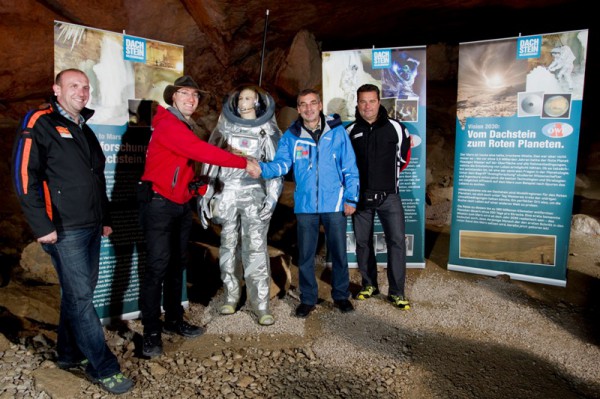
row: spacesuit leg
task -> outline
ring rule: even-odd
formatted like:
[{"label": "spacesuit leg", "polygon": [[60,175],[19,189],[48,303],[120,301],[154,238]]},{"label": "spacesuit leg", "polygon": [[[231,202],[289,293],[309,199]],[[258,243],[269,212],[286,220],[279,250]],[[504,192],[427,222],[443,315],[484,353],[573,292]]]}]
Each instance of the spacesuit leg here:
[{"label": "spacesuit leg", "polygon": [[564,79],[568,86],[568,89],[571,90],[573,89],[573,80],[572,78],[573,66],[569,66],[567,67],[566,67],[561,70],[561,74],[562,74]]},{"label": "spacesuit leg", "polygon": [[259,217],[259,211],[265,196],[263,189],[254,189],[249,191],[245,191],[243,196],[238,196],[241,205],[246,204],[238,209],[243,209],[241,226],[242,230],[242,257],[244,265],[244,274],[246,282],[248,298],[255,312],[259,318],[269,313],[270,285],[271,278],[267,242],[267,234],[269,225],[269,221],[262,221]]},{"label": "spacesuit leg", "polygon": [[[240,224],[240,216],[237,208],[235,202],[231,202],[228,198],[224,198],[222,204],[220,204],[219,209],[221,216],[220,221],[222,226],[221,235],[221,243],[219,251],[219,257],[221,276],[225,289],[226,295],[226,302],[220,312],[226,314],[233,313],[231,308],[224,308],[228,306],[233,308],[234,311],[241,297],[241,286],[242,270],[240,262],[237,261],[236,256]],[[224,205],[228,208],[226,212],[222,212]]]}]

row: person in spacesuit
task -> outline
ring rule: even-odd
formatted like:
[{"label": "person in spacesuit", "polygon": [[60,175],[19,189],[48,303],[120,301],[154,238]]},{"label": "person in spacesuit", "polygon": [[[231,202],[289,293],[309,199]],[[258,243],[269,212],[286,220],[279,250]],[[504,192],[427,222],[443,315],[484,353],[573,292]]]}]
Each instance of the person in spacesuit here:
[{"label": "person in spacesuit", "polygon": [[551,50],[551,55],[553,56],[553,60],[548,67],[549,71],[554,73],[558,81],[564,80],[567,84],[569,90],[573,90],[573,85],[572,74],[574,66],[573,64],[576,58],[569,46],[565,45],[556,47]]},{"label": "person in spacesuit", "polygon": [[350,64],[342,73],[340,83],[340,87],[344,94],[345,104],[344,115],[341,115],[344,120],[350,119],[352,118],[355,110],[356,98],[356,90],[358,86],[358,66],[355,64]]},{"label": "person in spacesuit", "polygon": [[[206,193],[199,201],[199,215],[204,227],[208,226],[208,219],[222,226],[219,256],[221,275],[226,294],[226,300],[219,310],[220,314],[226,315],[235,313],[242,292],[241,280],[244,279],[247,291],[247,297],[260,325],[272,325],[275,320],[269,309],[270,295],[270,268],[267,244],[267,234],[270,220],[282,189],[283,179],[277,178],[268,180],[251,178],[245,171],[212,165],[204,165],[203,174],[209,176],[213,182],[209,184]],[[276,123],[274,101],[268,93],[256,86],[245,86],[232,92],[225,103],[216,127],[209,138],[209,142],[236,154],[267,162],[274,158],[281,133]],[[214,189],[223,185],[222,190]]]},{"label": "person in spacesuit", "polygon": [[392,68],[382,70],[382,79],[383,97],[394,97],[403,99],[420,97],[414,90],[413,86],[418,74],[418,66],[420,65],[420,61],[405,52],[401,52],[398,60],[393,62]]}]

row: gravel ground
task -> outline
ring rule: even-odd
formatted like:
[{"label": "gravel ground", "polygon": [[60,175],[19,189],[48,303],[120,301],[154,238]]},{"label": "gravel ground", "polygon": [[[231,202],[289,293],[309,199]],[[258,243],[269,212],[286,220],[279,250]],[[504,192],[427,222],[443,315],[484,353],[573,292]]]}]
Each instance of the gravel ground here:
[{"label": "gravel ground", "polygon": [[[108,343],[120,359],[125,373],[135,380],[135,389],[121,397],[136,398],[534,398],[600,398],[599,293],[600,263],[597,237],[572,236],[568,283],[566,289],[514,281],[502,276],[494,278],[446,271],[448,234],[440,229],[425,269],[409,269],[406,289],[413,309],[403,312],[386,303],[384,295],[364,301],[353,301],[357,311],[344,315],[332,306],[327,283],[320,281],[321,303],[307,320],[295,318],[293,312],[298,303],[298,293],[294,288],[284,297],[271,301],[276,323],[268,327],[259,326],[254,316],[245,308],[230,316],[219,316],[216,311],[224,299],[221,293],[207,306],[192,303],[187,313],[188,320],[206,327],[206,334],[190,340],[165,335],[165,354],[150,361],[139,357],[142,329],[139,320],[124,322],[122,326],[107,329]],[[6,350],[0,351],[0,398],[102,398],[110,396],[86,380],[81,371],[65,371],[55,368],[53,346],[48,331],[42,331],[32,339],[25,339],[19,344],[5,342]],[[352,291],[359,287],[359,274],[352,270]],[[380,270],[381,292],[386,293],[385,273]]]}]

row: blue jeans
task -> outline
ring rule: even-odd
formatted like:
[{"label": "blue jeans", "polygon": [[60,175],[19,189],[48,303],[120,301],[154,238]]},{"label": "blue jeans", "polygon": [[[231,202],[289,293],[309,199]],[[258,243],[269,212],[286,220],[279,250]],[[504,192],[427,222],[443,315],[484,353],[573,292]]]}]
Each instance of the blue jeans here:
[{"label": "blue jeans", "polygon": [[396,295],[405,296],[406,261],[405,228],[404,212],[400,195],[392,193],[388,195],[383,202],[376,208],[357,210],[353,215],[353,222],[356,241],[356,252],[358,265],[362,278],[363,288],[368,285],[378,287],[377,276],[377,265],[373,239],[374,225],[374,217],[376,212],[381,222],[384,232],[387,251],[387,275],[389,286],[389,295]]},{"label": "blue jeans", "polygon": [[303,304],[316,305],[318,297],[318,285],[315,274],[315,258],[319,234],[319,225],[321,221],[325,229],[325,234],[328,252],[332,262],[332,297],[333,301],[349,299],[349,275],[346,248],[346,229],[347,223],[345,215],[341,212],[328,213],[296,214],[297,222],[299,257],[299,279],[300,299]]},{"label": "blue jeans", "polygon": [[102,226],[58,232],[58,241],[54,244],[44,244],[43,249],[50,255],[59,278],[61,289],[61,304],[57,343],[58,360],[66,362],[76,362],[87,358],[89,362],[86,371],[92,378],[105,378],[120,372],[120,367],[116,357],[106,345],[103,329],[93,304],[93,296],[99,273],[99,258]]},{"label": "blue jeans", "polygon": [[140,306],[145,334],[161,331],[161,292],[163,297],[163,304],[165,312],[165,321],[176,322],[183,320],[184,311],[181,304],[183,289],[183,273],[187,266],[187,248],[193,220],[190,203],[178,204],[167,199],[155,192],[152,201],[140,205],[140,216],[147,247],[146,265],[140,291]]}]

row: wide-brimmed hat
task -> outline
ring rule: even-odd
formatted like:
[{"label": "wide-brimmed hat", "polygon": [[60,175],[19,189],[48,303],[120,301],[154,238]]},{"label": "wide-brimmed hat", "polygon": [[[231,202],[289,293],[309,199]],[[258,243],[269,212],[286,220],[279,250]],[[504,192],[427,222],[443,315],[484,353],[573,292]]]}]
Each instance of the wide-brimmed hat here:
[{"label": "wide-brimmed hat", "polygon": [[173,101],[172,98],[174,93],[179,89],[184,87],[193,89],[199,92],[200,94],[201,90],[195,81],[188,75],[183,76],[176,79],[173,85],[168,85],[165,89],[163,95],[164,102],[172,106]]}]

